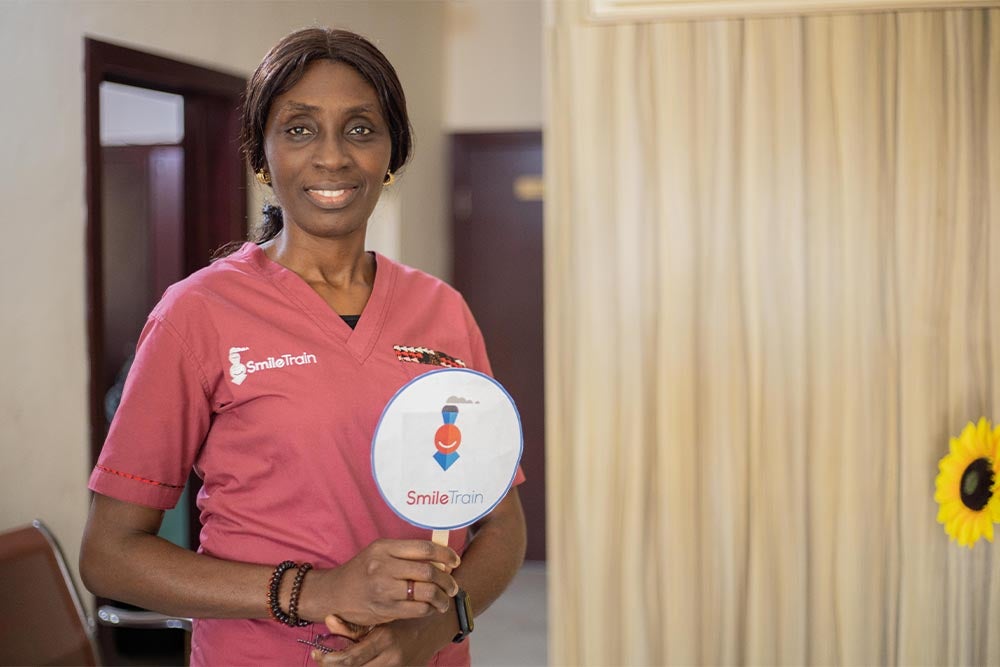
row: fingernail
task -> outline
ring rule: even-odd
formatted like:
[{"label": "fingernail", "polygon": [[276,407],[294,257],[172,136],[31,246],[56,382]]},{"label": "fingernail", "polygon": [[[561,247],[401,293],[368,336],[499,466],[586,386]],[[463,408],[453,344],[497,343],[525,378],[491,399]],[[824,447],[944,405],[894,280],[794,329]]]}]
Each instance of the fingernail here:
[{"label": "fingernail", "polygon": [[313,661],[319,661],[320,658],[319,653],[320,653],[317,649],[313,649],[310,654]]}]

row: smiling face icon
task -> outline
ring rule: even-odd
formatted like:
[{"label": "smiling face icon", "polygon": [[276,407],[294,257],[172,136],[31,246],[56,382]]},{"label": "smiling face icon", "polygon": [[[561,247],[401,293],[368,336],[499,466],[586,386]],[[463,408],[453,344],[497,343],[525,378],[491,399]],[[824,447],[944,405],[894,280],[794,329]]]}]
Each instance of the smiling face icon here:
[{"label": "smiling face icon", "polygon": [[442,415],[443,425],[437,428],[434,438],[435,446],[438,451],[433,456],[443,470],[448,470],[460,457],[457,450],[461,442],[461,431],[455,424],[458,417],[458,407],[449,404],[442,407]]},{"label": "smiling face icon", "polygon": [[435,435],[435,445],[438,451],[446,455],[456,451],[461,443],[461,432],[454,424],[445,424],[438,428]]}]

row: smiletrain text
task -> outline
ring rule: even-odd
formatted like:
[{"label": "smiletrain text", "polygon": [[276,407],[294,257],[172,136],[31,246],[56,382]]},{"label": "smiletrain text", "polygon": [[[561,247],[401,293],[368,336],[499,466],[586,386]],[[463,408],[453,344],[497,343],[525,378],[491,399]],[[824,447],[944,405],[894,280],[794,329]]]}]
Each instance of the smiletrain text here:
[{"label": "smiletrain text", "polygon": [[266,369],[281,368],[287,366],[312,364],[317,363],[317,359],[315,355],[307,353],[299,355],[285,354],[278,357],[269,356],[266,360],[260,361],[249,360],[245,362],[247,373],[252,373]]},{"label": "smiletrain text", "polygon": [[406,505],[438,505],[455,504],[468,505],[481,504],[485,502],[484,494],[476,492],[463,493],[458,490],[438,491],[436,490],[430,493],[418,493],[412,489],[406,494],[407,501]]}]

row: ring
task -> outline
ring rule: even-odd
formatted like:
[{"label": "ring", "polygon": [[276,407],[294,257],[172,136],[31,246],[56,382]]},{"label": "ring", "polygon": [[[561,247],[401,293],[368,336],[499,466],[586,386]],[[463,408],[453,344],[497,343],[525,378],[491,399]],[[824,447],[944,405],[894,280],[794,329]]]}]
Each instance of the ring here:
[{"label": "ring", "polygon": [[414,601],[414,588],[415,582],[412,580],[406,580],[407,586],[406,600],[410,601]]}]

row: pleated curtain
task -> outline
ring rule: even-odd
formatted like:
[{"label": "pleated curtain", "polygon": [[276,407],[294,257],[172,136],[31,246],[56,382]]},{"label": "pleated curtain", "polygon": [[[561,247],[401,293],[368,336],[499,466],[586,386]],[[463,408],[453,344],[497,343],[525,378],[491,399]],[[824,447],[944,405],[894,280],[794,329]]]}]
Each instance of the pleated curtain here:
[{"label": "pleated curtain", "polygon": [[888,665],[1000,664],[1000,541],[960,549],[935,521],[934,478],[950,437],[981,416],[1000,421],[1000,8],[614,24],[593,23],[570,1],[550,5],[546,29],[547,73],[545,255],[550,663],[557,665],[883,664]]}]

